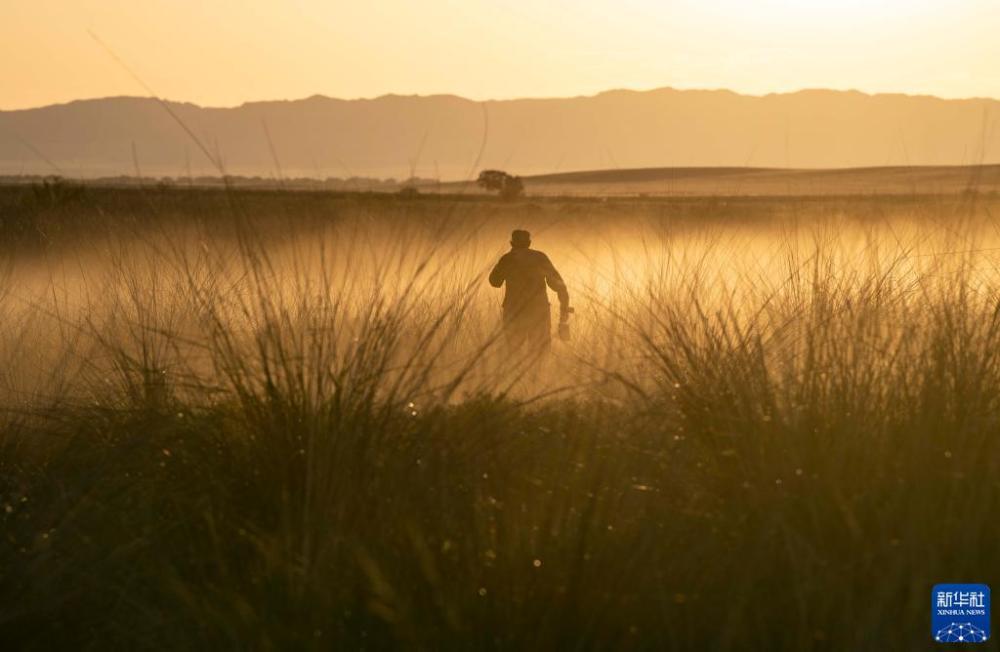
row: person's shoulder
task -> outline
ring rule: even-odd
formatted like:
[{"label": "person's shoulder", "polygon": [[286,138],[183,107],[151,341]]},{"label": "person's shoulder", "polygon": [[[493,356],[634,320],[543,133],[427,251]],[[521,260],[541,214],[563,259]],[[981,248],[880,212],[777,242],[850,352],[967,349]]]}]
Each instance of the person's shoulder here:
[{"label": "person's shoulder", "polygon": [[544,252],[537,250],[531,249],[533,250],[529,250],[534,258],[540,262],[549,262],[549,258]]}]

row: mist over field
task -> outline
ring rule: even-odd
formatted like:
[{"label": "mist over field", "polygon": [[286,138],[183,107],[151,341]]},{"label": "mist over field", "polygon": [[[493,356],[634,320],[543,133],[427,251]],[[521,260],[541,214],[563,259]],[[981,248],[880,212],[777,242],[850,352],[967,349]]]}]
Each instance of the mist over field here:
[{"label": "mist over field", "polygon": [[[463,648],[788,649],[916,649],[926,641],[926,587],[942,578],[996,574],[1000,392],[997,201],[980,195],[571,200],[149,188],[105,189],[61,183],[0,188],[4,235],[0,354],[0,519],[3,523],[0,638],[14,649],[54,649],[85,642],[101,648],[422,649]],[[509,351],[500,331],[500,294],[485,281],[514,228],[528,229],[565,278],[574,307],[570,338],[540,362]]]}]

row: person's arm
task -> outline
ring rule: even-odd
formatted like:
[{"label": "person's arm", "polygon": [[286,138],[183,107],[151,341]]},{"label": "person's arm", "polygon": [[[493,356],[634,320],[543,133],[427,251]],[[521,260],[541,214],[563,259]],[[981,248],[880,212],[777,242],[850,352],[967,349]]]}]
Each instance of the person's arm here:
[{"label": "person's arm", "polygon": [[501,257],[489,275],[489,282],[493,287],[498,288],[502,286],[506,278],[506,264],[505,266],[506,255]]},{"label": "person's arm", "polygon": [[560,322],[566,322],[570,313],[569,297],[567,287],[561,276],[549,259],[545,255],[545,266],[546,268],[545,277],[547,285],[557,294],[560,305]]}]

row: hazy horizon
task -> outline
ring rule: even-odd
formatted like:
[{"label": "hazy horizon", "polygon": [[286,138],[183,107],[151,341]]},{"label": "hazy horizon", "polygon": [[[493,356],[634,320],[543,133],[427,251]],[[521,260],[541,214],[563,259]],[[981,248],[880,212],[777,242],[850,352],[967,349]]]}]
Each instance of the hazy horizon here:
[{"label": "hazy horizon", "polygon": [[1000,76],[990,64],[1000,58],[1000,45],[989,27],[1000,22],[1000,8],[984,0],[951,2],[888,0],[872,8],[859,0],[767,0],[750,7],[735,0],[704,2],[682,0],[667,7],[649,0],[554,2],[540,6],[522,1],[499,6],[437,1],[417,4],[396,0],[370,5],[309,0],[277,4],[256,0],[240,3],[153,0],[137,5],[116,0],[36,1],[10,0],[0,32],[0,110],[15,110],[85,99],[140,94],[143,82],[159,96],[206,106],[233,106],[263,98],[333,97],[366,98],[388,94],[454,94],[475,100],[540,97],[590,96],[604,89],[629,88],[728,89],[751,96],[808,88],[855,89],[867,93],[901,93],[954,99],[1000,97]]},{"label": "hazy horizon", "polygon": [[948,97],[925,93],[911,93],[887,91],[865,91],[854,88],[805,87],[788,90],[761,92],[744,92],[722,87],[684,87],[665,85],[646,88],[615,87],[576,95],[522,96],[477,98],[449,92],[415,93],[388,91],[373,95],[349,97],[317,93],[302,96],[246,99],[234,104],[203,104],[193,100],[137,93],[129,94],[82,97],[40,105],[17,108],[0,108],[0,113],[6,112],[27,111],[84,102],[120,99],[152,99],[161,100],[171,104],[190,105],[205,109],[235,109],[249,105],[275,103],[292,103],[317,98],[348,102],[361,101],[372,101],[391,97],[414,98],[454,98],[475,103],[509,102],[539,100],[587,99],[615,93],[653,93],[659,91],[674,91],[716,93],[726,93],[749,98],[763,98],[775,96],[789,96],[814,92],[857,94],[868,97],[893,96],[911,98],[921,98],[954,102],[971,101],[1000,102],[1000,96],[980,96]]},{"label": "hazy horizon", "polygon": [[820,90],[762,96],[665,88],[642,92],[617,91],[582,97],[508,100],[481,103],[454,96],[384,96],[371,100],[342,100],[316,96],[304,100],[249,103],[233,108],[207,108],[192,104],[173,104],[169,112],[149,97],[112,98],[0,114],[0,174],[68,173],[81,177],[114,176],[140,169],[156,176],[185,176],[218,173],[220,155],[228,174],[248,176],[341,177],[467,179],[471,167],[504,169],[520,175],[610,169],[680,167],[834,168],[929,165],[959,165],[1000,162],[1000,105],[994,100],[948,100],[916,96]]}]

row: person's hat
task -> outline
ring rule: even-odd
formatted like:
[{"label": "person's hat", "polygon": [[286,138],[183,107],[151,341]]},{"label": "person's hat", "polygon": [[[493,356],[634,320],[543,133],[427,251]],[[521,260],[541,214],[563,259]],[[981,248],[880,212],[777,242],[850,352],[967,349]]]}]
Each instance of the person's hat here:
[{"label": "person's hat", "polygon": [[529,246],[531,241],[530,233],[525,230],[517,229],[512,232],[511,239],[511,244],[515,246]]}]

